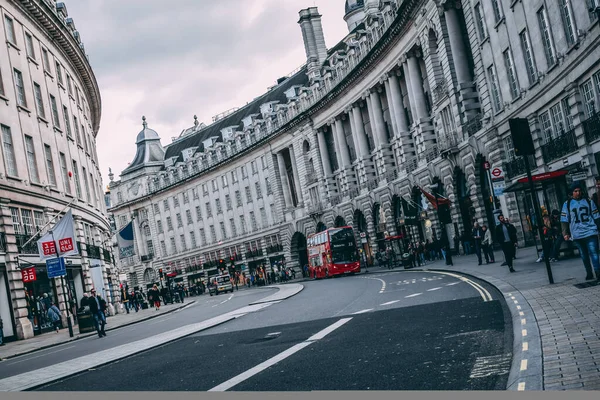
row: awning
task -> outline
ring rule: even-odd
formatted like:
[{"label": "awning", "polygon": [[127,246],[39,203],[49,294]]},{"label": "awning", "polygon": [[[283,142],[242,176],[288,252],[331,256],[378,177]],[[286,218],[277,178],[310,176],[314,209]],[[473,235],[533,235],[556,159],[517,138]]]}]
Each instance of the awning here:
[{"label": "awning", "polygon": [[[537,174],[532,176],[532,180],[534,184],[534,190],[542,190],[542,183],[547,182],[551,182],[558,179],[563,177],[570,172],[567,170],[557,170],[559,171],[554,171]],[[528,177],[523,177],[525,178],[521,178],[514,183],[508,186],[504,190],[504,192],[516,192],[529,190],[530,187],[528,181]]]}]

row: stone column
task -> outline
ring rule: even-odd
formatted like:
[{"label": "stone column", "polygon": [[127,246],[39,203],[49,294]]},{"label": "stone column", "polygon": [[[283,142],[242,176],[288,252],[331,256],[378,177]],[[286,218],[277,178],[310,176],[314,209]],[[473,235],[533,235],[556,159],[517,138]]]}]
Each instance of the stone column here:
[{"label": "stone column", "polygon": [[[5,267],[10,290],[7,294],[9,302],[12,306],[15,325],[15,334],[18,339],[28,339],[34,336],[33,325],[27,317],[28,313],[24,287],[22,280],[17,258],[18,252],[10,208],[9,209],[10,200],[5,198],[0,198],[0,225],[2,225],[5,236],[6,244]],[[4,326],[12,325],[12,321],[8,320],[3,320]]]},{"label": "stone column", "polygon": [[317,134],[319,149],[324,173],[325,177],[332,175],[331,163],[330,162],[329,155],[327,150],[327,146],[323,131],[318,129]]},{"label": "stone column", "polygon": [[391,137],[399,135],[400,133],[395,116],[397,112],[396,106],[393,101],[391,97],[391,87],[388,74],[386,74],[379,80],[384,86],[388,104],[389,109],[392,128]]},{"label": "stone column", "polygon": [[426,105],[424,89],[423,89],[421,73],[416,55],[412,54],[407,61],[409,74],[410,76],[411,86],[415,104],[415,110],[416,112],[415,121],[419,122],[422,119],[428,118],[428,114]]},{"label": "stone column", "polygon": [[371,150],[374,151],[379,147],[379,138],[377,134],[376,133],[375,123],[375,119],[373,111],[373,107],[370,93],[367,93],[365,97],[369,118],[375,149]]},{"label": "stone column", "polygon": [[450,46],[454,63],[456,75],[459,87],[461,83],[468,83],[473,80],[467,62],[467,54],[461,30],[457,10],[453,7],[444,10],[445,20],[446,18]]},{"label": "stone column", "polygon": [[299,176],[298,169],[297,169],[295,152],[294,151],[293,146],[292,144],[289,148],[290,156],[290,160],[292,167],[294,183],[296,191],[298,203],[299,205],[303,203],[302,198],[303,198],[302,193]]},{"label": "stone column", "polygon": [[390,98],[393,105],[394,112],[393,117],[396,123],[398,130],[397,134],[401,135],[409,131],[408,122],[403,106],[398,77],[395,73],[391,73],[389,78]]},{"label": "stone column", "polygon": [[417,122],[417,115],[415,107],[415,101],[413,93],[411,77],[409,71],[408,65],[406,57],[403,57],[403,62],[402,66],[404,73],[405,80],[407,88],[407,92],[409,100],[409,104],[413,121],[413,124]]},{"label": "stone column", "polygon": [[375,134],[377,147],[378,149],[387,144],[387,139],[385,131],[385,123],[383,117],[381,102],[378,91],[373,90],[370,95],[373,116],[375,124]]},{"label": "stone column", "polygon": [[338,118],[336,118],[333,126],[335,134],[335,138],[338,143],[338,149],[340,156],[341,162],[340,167],[344,169],[351,165],[350,155],[343,128],[342,121]]},{"label": "stone column", "polygon": [[357,105],[353,105],[350,115],[354,122],[353,131],[353,136],[358,149],[358,158],[369,158],[369,149],[368,140],[366,136],[364,128],[364,124],[361,111]]},{"label": "stone column", "polygon": [[285,208],[291,207],[292,205],[290,189],[286,171],[285,162],[282,154],[277,152],[277,158],[279,170],[280,180],[281,180],[282,188],[284,199]]}]

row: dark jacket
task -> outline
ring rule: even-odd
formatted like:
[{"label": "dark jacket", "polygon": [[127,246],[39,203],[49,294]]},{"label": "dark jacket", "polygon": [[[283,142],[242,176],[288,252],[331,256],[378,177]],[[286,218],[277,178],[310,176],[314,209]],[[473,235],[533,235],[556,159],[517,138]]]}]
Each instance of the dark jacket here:
[{"label": "dark jacket", "polygon": [[150,289],[148,292],[148,301],[152,302],[159,301],[160,301],[160,293],[158,289]]},{"label": "dark jacket", "polygon": [[[510,243],[517,244],[518,241],[516,228],[512,224],[508,223],[505,223],[506,227],[507,227],[510,239]],[[495,230],[495,234],[496,240],[499,243],[503,243],[505,242],[505,238],[502,226],[503,226],[502,222],[501,224],[497,225]]]},{"label": "dark jacket", "polygon": [[474,228],[472,232],[472,240],[480,244],[484,237],[484,233],[481,227],[476,227],[478,228]]},{"label": "dark jacket", "polygon": [[[88,301],[88,305],[92,314],[95,314],[99,312],[99,311],[104,312],[106,309],[106,302],[99,294],[95,297],[98,299],[98,303],[96,302],[94,298],[94,296],[90,296],[89,300]],[[99,303],[100,304],[100,308],[98,308],[98,304]]]}]

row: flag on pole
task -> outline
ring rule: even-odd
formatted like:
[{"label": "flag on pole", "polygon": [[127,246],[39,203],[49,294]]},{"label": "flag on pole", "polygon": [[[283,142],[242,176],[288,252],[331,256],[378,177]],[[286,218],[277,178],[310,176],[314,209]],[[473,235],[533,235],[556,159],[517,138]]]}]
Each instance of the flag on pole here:
[{"label": "flag on pole", "polygon": [[133,221],[132,221],[119,231],[117,235],[117,241],[119,249],[119,255],[121,259],[135,255],[134,236]]},{"label": "flag on pole", "polygon": [[438,195],[437,204],[436,203],[436,196],[426,191],[420,186],[418,186],[420,190],[423,194],[431,203],[437,211],[438,205],[443,205],[447,204],[449,205],[451,203],[449,199]]},{"label": "flag on pole", "polygon": [[80,254],[76,245],[75,229],[74,231],[72,211],[70,208],[63,217],[63,218],[58,221],[54,227],[50,230],[53,234],[49,232],[42,236],[37,242],[40,260],[45,260],[51,258],[70,256]]}]

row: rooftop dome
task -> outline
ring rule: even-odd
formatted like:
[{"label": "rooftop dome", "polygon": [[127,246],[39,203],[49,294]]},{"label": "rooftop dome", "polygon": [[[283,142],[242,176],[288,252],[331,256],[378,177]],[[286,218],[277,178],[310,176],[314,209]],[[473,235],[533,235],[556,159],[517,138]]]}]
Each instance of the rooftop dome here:
[{"label": "rooftop dome", "polygon": [[157,132],[147,127],[147,124],[145,116],[143,118],[142,116],[143,122],[143,130],[138,133],[136,140],[136,144],[138,144],[143,141],[148,140],[160,140],[160,138]]},{"label": "rooftop dome", "polygon": [[346,0],[345,5],[345,15],[346,15],[356,10],[361,9],[364,7],[364,0]]}]

